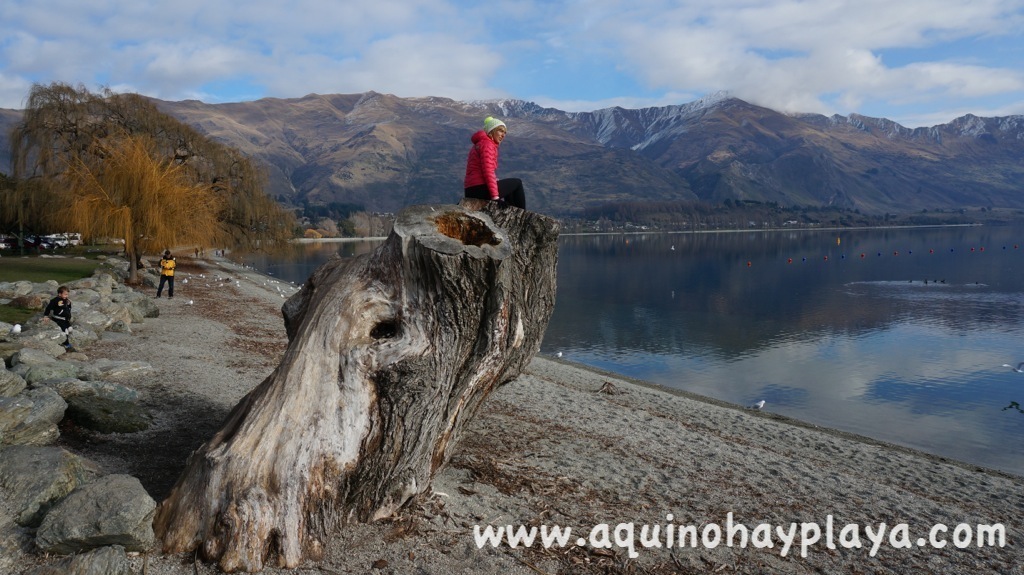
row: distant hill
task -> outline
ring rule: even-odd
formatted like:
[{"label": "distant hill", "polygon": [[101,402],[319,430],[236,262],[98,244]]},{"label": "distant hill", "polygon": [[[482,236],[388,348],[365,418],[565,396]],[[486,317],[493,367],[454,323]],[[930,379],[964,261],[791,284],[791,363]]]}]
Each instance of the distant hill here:
[{"label": "distant hill", "polygon": [[[155,101],[163,111],[267,163],[271,195],[288,205],[340,203],[363,205],[367,210],[393,212],[411,203],[458,201],[470,136],[488,114],[499,116],[509,124],[509,135],[502,146],[499,176],[520,177],[526,182],[529,208],[556,215],[578,214],[582,208],[615,201],[742,200],[811,207],[834,206],[875,214],[966,208],[1024,208],[1024,116],[982,118],[969,115],[932,128],[909,129],[888,120],[858,116],[787,115],[719,94],[683,105],[631,110],[614,108],[582,113],[566,112],[516,100],[461,102],[443,98],[403,98],[371,92],[351,95],[311,95],[296,99],[263,99],[250,102],[212,105],[196,101]],[[0,124],[10,123],[8,111],[2,111]],[[5,128],[0,151],[7,146]]]}]

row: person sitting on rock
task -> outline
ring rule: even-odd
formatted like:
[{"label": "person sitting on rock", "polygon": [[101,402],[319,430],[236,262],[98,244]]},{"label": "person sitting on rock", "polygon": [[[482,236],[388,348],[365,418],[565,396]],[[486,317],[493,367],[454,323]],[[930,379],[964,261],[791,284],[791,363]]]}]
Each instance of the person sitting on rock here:
[{"label": "person sitting on rock", "polygon": [[57,296],[51,299],[44,310],[43,316],[43,321],[49,319],[58,325],[65,336],[65,340],[62,344],[68,352],[74,352],[75,350],[70,341],[71,326],[72,320],[72,304],[69,298],[69,288],[66,286],[60,286],[57,292]]}]

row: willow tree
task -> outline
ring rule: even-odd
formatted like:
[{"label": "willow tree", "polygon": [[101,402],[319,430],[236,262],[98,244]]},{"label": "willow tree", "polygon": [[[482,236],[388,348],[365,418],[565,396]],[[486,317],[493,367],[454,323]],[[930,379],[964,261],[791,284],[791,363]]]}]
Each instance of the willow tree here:
[{"label": "willow tree", "polygon": [[0,173],[0,232],[15,236],[23,249],[26,236],[56,229],[53,219],[53,200],[48,187],[40,185],[40,181],[32,180],[20,182]]},{"label": "willow tree", "polygon": [[120,237],[125,239],[125,250],[130,263],[129,282],[137,281],[137,262],[141,253],[156,252],[168,246],[187,245],[211,245],[221,239],[222,232],[217,216],[221,208],[221,200],[209,186],[195,184],[181,165],[157,156],[151,138],[124,134],[107,138],[95,144],[98,149],[73,159],[64,176],[68,199],[63,205],[70,209],[59,210],[64,228],[78,230],[84,240],[105,237]]},{"label": "willow tree", "polygon": [[96,153],[105,149],[104,140],[111,137],[147,137],[152,156],[181,167],[185,177],[196,184],[208,187],[220,200],[217,216],[223,239],[228,245],[252,246],[278,242],[290,238],[294,227],[292,214],[280,206],[263,191],[267,176],[260,166],[237,150],[215,141],[159,110],[153,101],[137,94],[117,94],[107,90],[98,95],[83,88],[55,82],[48,86],[34,85],[29,95],[22,122],[13,129],[11,136],[13,177],[19,185],[31,183],[35,190],[63,190],[63,176],[69,166],[84,164],[95,168],[104,158]]}]

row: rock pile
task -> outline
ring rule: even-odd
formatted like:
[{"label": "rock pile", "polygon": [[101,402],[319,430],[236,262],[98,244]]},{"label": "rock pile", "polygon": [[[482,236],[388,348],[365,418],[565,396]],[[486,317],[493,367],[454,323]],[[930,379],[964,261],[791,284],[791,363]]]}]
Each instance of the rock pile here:
[{"label": "rock pile", "polygon": [[0,572],[14,573],[18,556],[26,552],[71,556],[29,571],[32,575],[56,573],[130,573],[126,552],[148,550],[154,546],[152,518],[156,505],[136,477],[104,473],[100,466],[55,445],[61,422],[67,418],[77,426],[103,433],[128,433],[148,428],[150,416],[139,406],[137,392],[116,382],[125,375],[153,370],[147,362],[92,360],[87,355],[89,345],[102,338],[131,333],[131,326],[160,314],[152,299],[124,285],[129,263],[108,258],[92,276],[68,283],[74,310],[71,339],[76,351],[68,354],[61,344],[65,336],[54,323],[41,321],[43,306],[57,293],[57,282],[0,282],[0,304],[12,304],[41,311],[22,325],[0,324],[0,356],[4,364],[0,372]]}]

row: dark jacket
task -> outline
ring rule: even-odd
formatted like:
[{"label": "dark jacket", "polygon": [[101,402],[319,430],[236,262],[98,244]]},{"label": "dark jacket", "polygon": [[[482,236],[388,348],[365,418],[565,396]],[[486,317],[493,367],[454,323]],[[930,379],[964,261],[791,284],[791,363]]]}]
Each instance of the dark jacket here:
[{"label": "dark jacket", "polygon": [[44,316],[53,320],[63,327],[71,323],[72,305],[70,299],[62,299],[59,295],[50,300],[44,311]]}]

